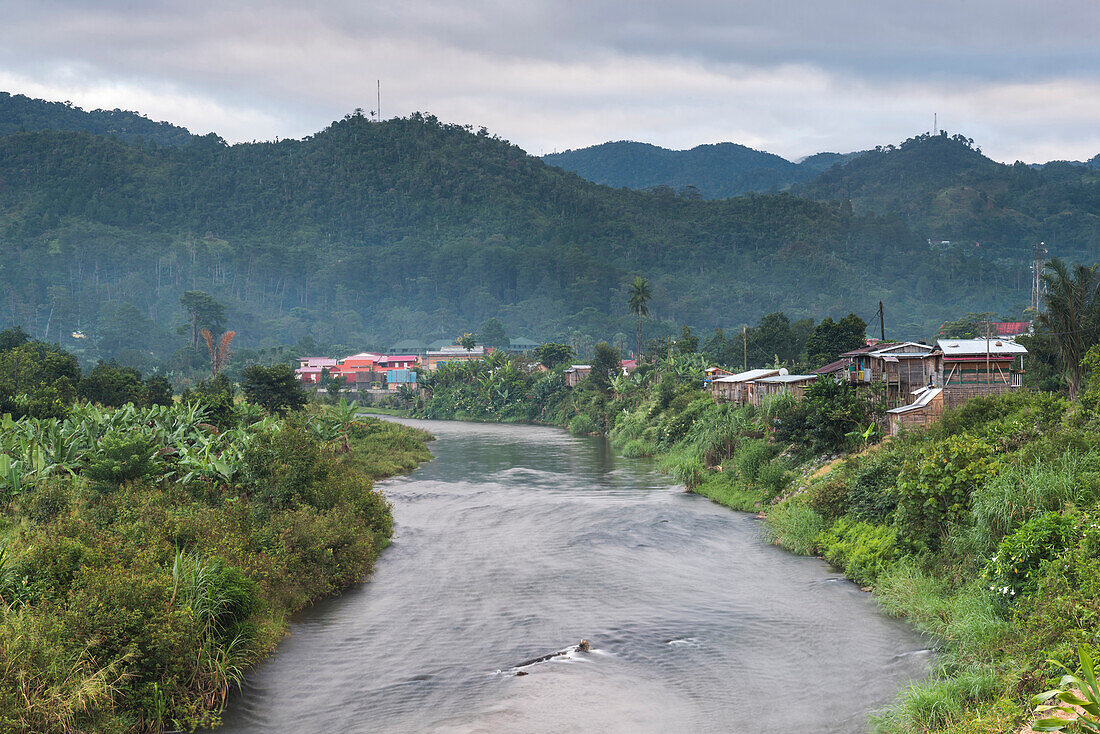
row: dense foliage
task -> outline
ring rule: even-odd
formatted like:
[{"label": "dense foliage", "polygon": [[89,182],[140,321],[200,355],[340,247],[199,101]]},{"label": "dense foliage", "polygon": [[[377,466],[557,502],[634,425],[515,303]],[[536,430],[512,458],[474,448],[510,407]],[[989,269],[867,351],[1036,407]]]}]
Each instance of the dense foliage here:
[{"label": "dense foliage", "polygon": [[307,139],[228,146],[215,136],[193,137],[181,146],[151,147],[76,131],[30,130],[0,136],[0,325],[20,324],[37,338],[79,351],[84,361],[113,358],[147,372],[164,365],[178,348],[177,330],[194,331],[193,319],[180,306],[180,296],[199,290],[225,305],[225,322],[238,332],[238,349],[270,349],[308,338],[317,343],[385,347],[403,338],[436,339],[470,331],[497,317],[508,334],[590,346],[603,339],[623,348],[636,324],[624,307],[623,284],[643,272],[652,282],[651,319],[641,319],[642,339],[673,335],[686,323],[705,333],[716,327],[732,329],[780,309],[797,319],[813,314],[840,316],[852,310],[868,321],[884,299],[891,335],[923,337],[946,319],[966,311],[1014,311],[1026,298],[1026,261],[994,263],[974,252],[930,250],[925,237],[896,216],[854,215],[849,206],[781,195],[702,201],[664,191],[642,192],[604,188],[555,168],[496,138],[423,115],[377,123],[352,114]]},{"label": "dense foliage", "polygon": [[284,632],[288,614],[365,577],[387,542],[393,525],[387,501],[372,488],[371,479],[410,469],[428,457],[425,434],[391,423],[356,417],[354,404],[311,416],[276,418],[247,403],[231,404],[220,428],[212,424],[200,399],[172,406],[104,408],[84,403],[67,409],[65,418],[3,417],[0,432],[0,674],[0,730],[16,732],[155,732],[216,724],[228,694],[250,666],[264,658]]},{"label": "dense foliage", "polygon": [[542,159],[548,163],[576,173],[588,180],[607,185],[635,189],[665,187],[682,192],[686,195],[713,199],[733,197],[751,192],[782,191],[794,183],[812,178],[833,164],[857,155],[822,154],[795,164],[776,155],[732,143],[701,145],[689,150],[675,151],[644,143],[620,141],[585,148],[544,155]]},{"label": "dense foliage", "polygon": [[0,135],[49,129],[87,132],[133,142],[150,142],[162,145],[182,145],[191,138],[191,134],[184,128],[164,122],[155,122],[137,113],[118,109],[86,111],[67,102],[50,102],[0,91]]}]

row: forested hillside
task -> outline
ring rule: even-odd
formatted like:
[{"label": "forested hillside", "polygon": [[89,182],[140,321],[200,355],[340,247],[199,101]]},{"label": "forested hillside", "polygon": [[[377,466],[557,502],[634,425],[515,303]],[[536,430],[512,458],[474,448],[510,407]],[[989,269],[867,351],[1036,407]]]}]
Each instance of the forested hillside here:
[{"label": "forested hillside", "polygon": [[773,154],[730,143],[698,146],[689,150],[676,151],[641,142],[619,141],[542,156],[545,162],[576,173],[586,179],[611,186],[638,189],[665,186],[678,190],[689,189],[706,199],[727,198],[750,192],[778,191],[813,174],[804,172],[798,165]]},{"label": "forested hillside", "polygon": [[672,150],[646,143],[619,141],[541,156],[545,162],[575,173],[588,180],[607,185],[641,190],[657,187],[669,187],[685,195],[711,199],[728,198],[752,192],[765,193],[788,190],[794,183],[808,180],[837,164],[842,164],[859,156],[863,153],[820,153],[795,163],[773,154],[730,142],[698,146],[688,150]]},{"label": "forested hillside", "polygon": [[1052,162],[1039,166],[999,164],[982,155],[972,139],[944,134],[915,136],[898,146],[881,147],[794,188],[796,194],[816,199],[851,200],[856,213],[894,212],[903,216],[912,226],[934,240],[947,240],[1004,252],[1026,252],[1034,242],[1045,241],[1052,252],[1070,258],[1094,259],[1100,238],[1100,172],[1094,165],[1069,162]]},{"label": "forested hillside", "polygon": [[51,102],[30,98],[23,95],[0,92],[0,136],[22,131],[33,131],[45,129],[79,131],[110,136],[129,141],[150,141],[162,145],[181,145],[191,138],[190,132],[184,128],[165,122],[155,122],[135,112],[120,110],[102,110],[86,111],[67,102]]},{"label": "forested hillside", "polygon": [[[37,337],[84,349],[84,358],[119,356],[146,369],[165,359],[182,342],[175,329],[186,320],[178,299],[184,291],[207,291],[227,306],[226,327],[237,331],[239,348],[271,347],[309,337],[321,343],[384,347],[400,338],[450,338],[496,316],[511,334],[586,343],[634,334],[625,304],[624,283],[638,273],[650,278],[654,290],[642,336],[675,333],[685,323],[701,331],[755,322],[761,314],[782,310],[793,318],[856,313],[871,321],[880,299],[886,303],[889,336],[927,337],[946,319],[971,311],[1016,311],[1026,300],[1026,263],[981,260],[960,251],[930,251],[923,232],[910,229],[901,217],[853,214],[844,202],[818,203],[781,194],[705,202],[664,190],[649,193],[609,189],[552,167],[488,133],[442,123],[428,115],[377,123],[351,115],[307,139],[230,146],[211,134],[171,148],[136,144],[81,132],[46,130],[0,136],[0,325],[20,324]],[[75,345],[69,335],[79,328],[87,339]]]}]

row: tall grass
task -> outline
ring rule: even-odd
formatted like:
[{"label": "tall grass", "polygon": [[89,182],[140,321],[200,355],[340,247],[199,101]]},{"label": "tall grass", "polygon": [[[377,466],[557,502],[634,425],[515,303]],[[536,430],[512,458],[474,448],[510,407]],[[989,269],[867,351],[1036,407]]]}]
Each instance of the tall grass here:
[{"label": "tall grass", "polygon": [[[995,675],[991,671],[970,667],[948,677],[938,677],[931,680],[912,684],[900,694],[898,705],[874,719],[874,731],[880,734],[899,734],[936,731],[971,718],[974,705],[993,698],[1001,689]],[[991,729],[974,729],[974,731],[995,731]]]},{"label": "tall grass", "polygon": [[800,555],[811,555],[815,548],[815,539],[828,525],[827,521],[818,513],[812,509],[796,502],[785,502],[769,510],[767,516],[766,535],[770,541]]},{"label": "tall grass", "polygon": [[755,511],[761,503],[761,497],[758,493],[747,488],[730,473],[720,472],[709,476],[701,483],[693,488],[694,492],[722,505],[738,511]]},{"label": "tall grass", "polygon": [[972,524],[956,531],[951,543],[959,554],[987,557],[1001,540],[1030,518],[1042,512],[1059,511],[1071,504],[1079,507],[1095,502],[1100,495],[1100,455],[1093,453],[1082,455],[1067,452],[1054,460],[1022,466],[1012,463],[1003,466],[997,475],[974,492],[971,497]]}]

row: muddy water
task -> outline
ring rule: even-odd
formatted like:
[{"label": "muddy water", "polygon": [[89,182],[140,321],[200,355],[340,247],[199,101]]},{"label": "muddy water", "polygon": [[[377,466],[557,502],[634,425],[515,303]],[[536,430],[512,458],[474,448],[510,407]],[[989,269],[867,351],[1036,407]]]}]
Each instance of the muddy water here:
[{"label": "muddy water", "polygon": [[[382,484],[395,509],[396,535],[370,582],[312,609],[296,622],[274,658],[254,671],[231,703],[222,732],[845,732],[866,731],[868,711],[886,705],[903,685],[928,673],[928,643],[901,623],[879,614],[872,599],[819,560],[797,557],[760,542],[760,522],[679,490],[645,462],[615,457],[603,440],[582,439],[548,428],[433,422],[420,424],[439,437],[432,447],[437,458],[411,475]],[[591,653],[570,652],[517,670],[517,664],[573,646],[583,638],[591,641]]]}]

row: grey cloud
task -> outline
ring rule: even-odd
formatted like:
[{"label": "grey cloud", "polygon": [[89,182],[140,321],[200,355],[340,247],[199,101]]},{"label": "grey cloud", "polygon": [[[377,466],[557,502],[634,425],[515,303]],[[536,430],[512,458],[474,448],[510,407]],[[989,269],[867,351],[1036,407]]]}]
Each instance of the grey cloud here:
[{"label": "grey cloud", "polygon": [[240,139],[309,134],[354,107],[373,107],[375,78],[383,79],[383,114],[431,111],[446,119],[487,127],[537,153],[631,136],[675,147],[731,139],[794,156],[826,149],[847,149],[891,142],[926,128],[934,110],[1004,160],[1056,152],[1065,157],[1089,156],[1099,149],[1100,109],[1092,101],[1100,87],[1100,49],[1094,41],[1100,5],[1089,0],[1024,3],[1019,0],[807,2],[610,2],[571,0],[490,0],[461,3],[438,0],[231,3],[197,0],[188,3],[54,0],[0,2],[0,77],[89,105],[126,106]]}]

